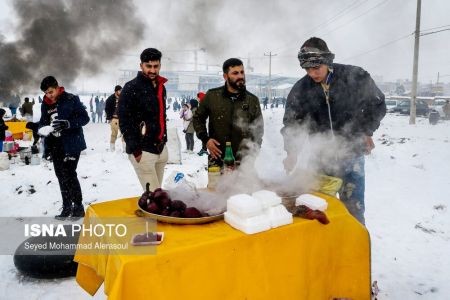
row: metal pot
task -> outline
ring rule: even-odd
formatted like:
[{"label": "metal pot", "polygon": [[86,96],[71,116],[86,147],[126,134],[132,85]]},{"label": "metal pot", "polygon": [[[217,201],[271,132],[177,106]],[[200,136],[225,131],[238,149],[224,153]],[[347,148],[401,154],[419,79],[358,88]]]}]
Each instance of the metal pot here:
[{"label": "metal pot", "polygon": [[19,152],[20,158],[22,161],[25,161],[26,156],[28,158],[28,162],[31,158],[31,148],[27,148],[23,150],[22,150]]}]

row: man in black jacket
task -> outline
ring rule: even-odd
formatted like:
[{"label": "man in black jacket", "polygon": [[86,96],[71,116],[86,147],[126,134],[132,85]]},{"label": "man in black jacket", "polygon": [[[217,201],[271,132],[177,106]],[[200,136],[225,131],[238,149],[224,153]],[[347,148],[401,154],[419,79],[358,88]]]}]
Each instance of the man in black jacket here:
[{"label": "man in black jacket", "polygon": [[283,122],[284,126],[282,130],[287,156],[284,162],[286,170],[290,171],[295,167],[299,150],[295,138],[291,133],[295,132],[295,128],[306,127],[310,135],[318,134],[327,135],[330,141],[335,142],[331,148],[332,155],[327,159],[319,157],[319,171],[326,174],[342,178],[344,183],[338,195],[352,215],[364,225],[364,193],[365,189],[364,154],[369,154],[374,147],[372,138],[373,132],[379,127],[381,119],[386,115],[386,107],[383,94],[378,88],[368,73],[360,67],[332,63],[335,55],[330,52],[325,42],[319,38],[313,37],[306,41],[301,48],[298,55],[301,67],[306,70],[307,74],[293,86],[287,100]]},{"label": "man in black jacket", "polygon": [[152,48],[148,48],[143,51],[140,56],[141,61],[140,66],[141,70],[134,79],[126,83],[122,90],[119,101],[119,110],[120,129],[126,142],[126,151],[133,166],[143,189],[145,189],[146,183],[150,183],[150,191],[161,187],[164,173],[164,168],[168,160],[166,120],[166,91],[164,85],[167,79],[159,75],[162,54],[159,50]]},{"label": "man in black jacket", "polygon": [[110,147],[110,151],[113,152],[115,151],[115,144],[117,137],[119,129],[118,106],[119,98],[122,88],[120,85],[116,85],[114,89],[114,94],[110,95],[107,99],[105,103],[105,107],[106,119],[108,123],[110,123],[111,130]]},{"label": "man in black jacket", "polygon": [[52,76],[46,76],[41,83],[40,88],[45,94],[41,108],[41,116],[38,127],[53,126],[52,132],[44,139],[45,152],[46,156],[51,156],[57,178],[59,182],[63,203],[62,212],[54,218],[63,219],[70,217],[77,218],[84,217],[84,207],[82,203],[82,191],[77,176],[76,170],[81,151],[86,150],[86,145],[83,133],[82,127],[90,121],[86,110],[78,96],[65,92],[64,87],[60,87],[56,79]]}]

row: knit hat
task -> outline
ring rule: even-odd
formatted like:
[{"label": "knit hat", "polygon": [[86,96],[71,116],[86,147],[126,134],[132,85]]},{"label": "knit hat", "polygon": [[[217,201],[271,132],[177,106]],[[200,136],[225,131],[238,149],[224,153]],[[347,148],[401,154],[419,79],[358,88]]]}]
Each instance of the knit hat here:
[{"label": "knit hat", "polygon": [[206,94],[203,92],[198,92],[197,94],[197,98],[198,98],[200,102],[202,101]]},{"label": "knit hat", "polygon": [[331,65],[335,56],[328,48],[326,43],[321,39],[316,37],[312,37],[305,42],[301,47],[298,53],[298,57],[300,64],[301,68],[313,68],[323,64],[327,65]]},{"label": "knit hat", "polygon": [[196,99],[192,99],[189,101],[191,108],[199,107],[198,106],[198,101]]}]

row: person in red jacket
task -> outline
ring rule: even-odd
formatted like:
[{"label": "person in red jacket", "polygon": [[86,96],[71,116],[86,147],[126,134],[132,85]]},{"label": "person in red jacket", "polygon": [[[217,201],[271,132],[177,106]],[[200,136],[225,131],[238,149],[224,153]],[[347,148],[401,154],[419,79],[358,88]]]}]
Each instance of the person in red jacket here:
[{"label": "person in red jacket", "polygon": [[[206,143],[202,142],[202,149],[197,153],[200,157],[201,156],[205,154],[208,154],[206,146]],[[203,92],[198,92],[197,95],[197,99],[199,103],[200,104],[203,100],[206,94]]]}]

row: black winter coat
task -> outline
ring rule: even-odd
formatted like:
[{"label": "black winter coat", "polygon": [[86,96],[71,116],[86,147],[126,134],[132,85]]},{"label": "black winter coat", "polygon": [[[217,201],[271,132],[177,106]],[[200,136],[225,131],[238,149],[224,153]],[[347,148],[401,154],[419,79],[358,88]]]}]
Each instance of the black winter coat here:
[{"label": "black winter coat", "polygon": [[115,112],[116,106],[116,99],[115,94],[112,94],[106,99],[105,106],[106,120],[110,120],[112,119]]},{"label": "black winter coat", "polygon": [[[386,115],[385,96],[378,88],[368,73],[360,67],[338,64],[332,64],[333,72],[330,83],[329,95],[332,121],[334,133],[351,143],[362,145],[362,136],[372,136],[373,132],[379,127],[381,119]],[[307,125],[310,133],[322,133],[330,131],[330,123],[325,95],[321,84],[313,81],[307,74],[294,85],[288,96],[283,120],[284,126],[282,133],[290,126]]]},{"label": "black winter coat", "polygon": [[8,128],[7,124],[6,126],[4,119],[3,121],[3,117],[0,117],[0,141],[4,141],[5,139],[5,130],[9,129]]},{"label": "black winter coat", "polygon": [[[50,125],[52,112],[55,106],[58,114],[58,119],[63,120],[68,120],[70,124],[69,128],[61,131],[61,137],[55,137],[50,135],[44,139],[45,150],[50,152],[54,150],[59,151],[59,149],[53,149],[53,145],[60,145],[62,142],[63,151],[66,156],[71,155],[76,155],[86,148],[86,143],[84,138],[82,126],[86,125],[90,120],[85,107],[81,102],[78,96],[68,93],[64,91],[59,97],[56,104],[50,104],[45,97],[41,107],[41,117],[39,123],[39,128],[41,127]],[[59,139],[57,143],[55,143],[55,139]]]},{"label": "black winter coat", "polygon": [[[126,143],[126,152],[129,154],[134,154],[140,151],[144,151],[156,154],[161,153],[167,140],[166,111],[166,91],[163,84],[168,80],[160,76],[158,78],[158,85],[156,89],[150,80],[141,73],[143,72],[138,72],[137,77],[126,83],[122,90],[119,100],[119,125]],[[159,85],[162,85],[162,105],[160,105],[157,95]],[[162,137],[160,138],[162,126],[163,128]],[[161,108],[163,118],[160,116]]]}]

